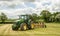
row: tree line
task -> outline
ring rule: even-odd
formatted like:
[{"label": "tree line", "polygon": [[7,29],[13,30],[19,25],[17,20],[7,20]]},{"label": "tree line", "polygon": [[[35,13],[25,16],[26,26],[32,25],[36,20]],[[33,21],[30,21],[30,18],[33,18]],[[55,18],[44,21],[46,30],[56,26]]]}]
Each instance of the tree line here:
[{"label": "tree line", "polygon": [[[60,12],[54,12],[53,15],[50,11],[46,10],[42,10],[40,14],[41,15],[36,15],[38,14],[34,13],[30,15],[33,22],[34,21],[35,23],[43,21],[46,22],[60,22]],[[0,21],[2,21],[2,23],[6,21],[7,19],[8,21],[8,18],[6,14],[2,13],[1,13],[0,17]]]},{"label": "tree line", "polygon": [[7,20],[8,19],[7,15],[6,15],[3,13],[1,13],[0,16],[0,22],[4,23],[6,19]]},{"label": "tree line", "polygon": [[[42,10],[39,16],[36,16],[38,15],[34,13],[33,15],[32,15],[35,22],[36,22],[37,19],[37,23],[38,22],[42,20],[45,22],[60,22],[60,12],[54,12],[53,15],[50,11],[46,10]],[[35,15],[34,16],[34,14],[35,14]],[[36,19],[36,20],[35,21],[35,19]]]},{"label": "tree line", "polygon": [[43,18],[45,22],[60,22],[60,12],[56,12],[52,14],[50,14],[52,13],[46,10],[43,10],[41,13]]}]

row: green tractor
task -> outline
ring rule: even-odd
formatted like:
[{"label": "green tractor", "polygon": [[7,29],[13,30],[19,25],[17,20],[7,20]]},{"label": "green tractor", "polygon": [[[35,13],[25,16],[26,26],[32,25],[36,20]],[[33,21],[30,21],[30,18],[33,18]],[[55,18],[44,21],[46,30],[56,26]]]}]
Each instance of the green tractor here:
[{"label": "green tractor", "polygon": [[30,29],[34,29],[34,24],[32,24],[31,17],[28,15],[20,15],[19,17],[21,18],[17,21],[16,22],[16,23],[12,25],[12,30],[18,30],[20,27],[20,30],[25,30]]}]

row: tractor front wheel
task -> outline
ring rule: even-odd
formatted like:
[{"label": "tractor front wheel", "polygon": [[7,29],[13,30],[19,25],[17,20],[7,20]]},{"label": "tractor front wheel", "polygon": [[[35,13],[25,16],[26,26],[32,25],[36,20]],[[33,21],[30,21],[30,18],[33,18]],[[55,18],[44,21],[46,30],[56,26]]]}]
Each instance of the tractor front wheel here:
[{"label": "tractor front wheel", "polygon": [[18,30],[18,26],[17,28],[16,25],[12,25],[12,30]]}]

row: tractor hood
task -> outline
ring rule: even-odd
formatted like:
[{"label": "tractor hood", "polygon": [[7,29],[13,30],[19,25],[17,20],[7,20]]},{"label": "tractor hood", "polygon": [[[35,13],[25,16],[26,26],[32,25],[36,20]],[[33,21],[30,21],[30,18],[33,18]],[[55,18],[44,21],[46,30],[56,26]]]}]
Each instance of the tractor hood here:
[{"label": "tractor hood", "polygon": [[16,25],[18,25],[24,22],[24,19],[19,19],[21,20],[16,20]]},{"label": "tractor hood", "polygon": [[15,22],[24,22],[24,19],[18,19],[20,20],[16,20]]}]

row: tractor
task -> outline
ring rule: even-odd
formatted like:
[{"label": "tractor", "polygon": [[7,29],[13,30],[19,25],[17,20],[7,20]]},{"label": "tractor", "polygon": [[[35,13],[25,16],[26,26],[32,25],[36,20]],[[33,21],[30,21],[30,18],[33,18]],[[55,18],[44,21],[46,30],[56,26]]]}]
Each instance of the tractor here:
[{"label": "tractor", "polygon": [[12,25],[12,30],[18,30],[19,29],[24,31],[25,30],[30,29],[34,29],[34,25],[31,20],[31,17],[28,15],[20,15],[19,18],[18,22],[17,20],[16,23]]}]

